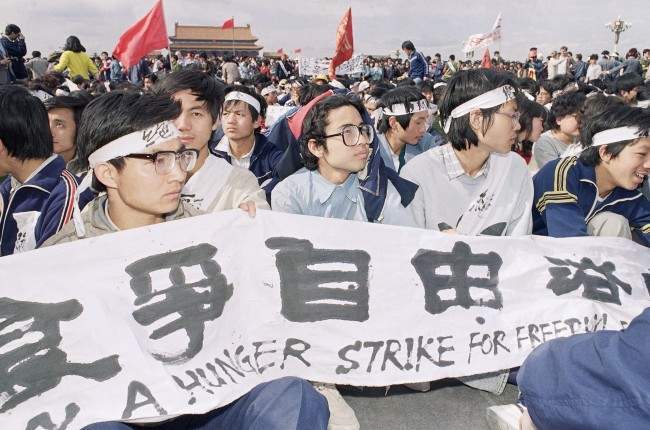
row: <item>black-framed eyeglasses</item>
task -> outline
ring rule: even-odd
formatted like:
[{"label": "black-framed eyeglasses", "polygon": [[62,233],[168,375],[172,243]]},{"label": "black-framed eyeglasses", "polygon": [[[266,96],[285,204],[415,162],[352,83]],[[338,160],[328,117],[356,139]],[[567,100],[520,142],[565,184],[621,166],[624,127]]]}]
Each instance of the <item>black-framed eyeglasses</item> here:
[{"label": "black-framed eyeglasses", "polygon": [[344,145],[352,147],[359,144],[361,135],[363,135],[369,145],[371,143],[374,137],[374,130],[372,126],[367,124],[357,125],[348,124],[343,127],[340,132],[329,135],[321,136],[324,138],[329,138],[339,136],[341,136],[343,141]]},{"label": "black-framed eyeglasses", "polygon": [[159,151],[151,154],[139,153],[135,153],[126,155],[123,157],[130,158],[143,159],[152,161],[154,165],[157,174],[162,175],[168,174],[174,169],[177,160],[182,171],[185,172],[191,171],[195,167],[197,159],[198,159],[199,151],[195,149],[184,149],[177,151]]}]

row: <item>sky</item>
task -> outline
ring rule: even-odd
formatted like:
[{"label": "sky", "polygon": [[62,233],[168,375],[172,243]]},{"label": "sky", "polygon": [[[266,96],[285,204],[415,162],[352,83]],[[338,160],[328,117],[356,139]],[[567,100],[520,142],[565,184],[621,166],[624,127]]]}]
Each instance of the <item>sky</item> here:
[{"label": "sky", "polygon": [[[521,0],[517,2],[505,0],[478,1],[460,0],[437,1],[429,0],[263,0],[164,0],[165,17],[169,36],[174,35],[174,22],[186,25],[220,25],[233,15],[236,25],[251,25],[252,31],[266,51],[274,52],[280,48],[289,53],[301,47],[303,56],[331,56],[334,49],[337,25],[348,7],[352,7],[355,54],[393,55],[408,38],[426,55],[441,53],[445,59],[450,53],[460,57],[463,44],[470,34],[489,32],[498,14],[502,12],[502,40],[491,46],[490,51],[499,50],[505,59],[525,59],[529,48],[535,45],[544,56],[566,44],[573,53],[591,54],[613,49],[613,33],[604,25],[620,16],[633,25],[621,35],[620,50],[623,55],[632,46],[640,50],[650,47],[650,8],[647,0]],[[89,53],[111,51],[122,32],[144,15],[155,4],[153,0],[0,0],[2,24],[15,23],[21,28],[26,38],[28,51],[39,50],[46,55],[62,47],[67,37],[74,34],[79,37]]]}]

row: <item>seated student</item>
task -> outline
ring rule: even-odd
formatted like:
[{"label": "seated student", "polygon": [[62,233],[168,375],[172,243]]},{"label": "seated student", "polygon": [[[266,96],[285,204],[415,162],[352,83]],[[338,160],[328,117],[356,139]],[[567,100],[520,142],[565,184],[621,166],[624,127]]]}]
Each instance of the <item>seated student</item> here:
[{"label": "seated student", "polygon": [[552,237],[599,236],[616,236],[632,238],[631,228],[636,229],[640,240],[650,246],[650,203],[638,190],[650,171],[650,113],[643,109],[620,105],[612,105],[606,110],[585,119],[581,137],[582,144],[585,148],[579,157],[568,157],[550,162],[533,177],[535,191],[533,213],[533,233]]},{"label": "seated student", "polygon": [[174,122],[181,134],[181,140],[187,147],[200,151],[196,165],[188,174],[188,179],[182,191],[182,199],[203,212],[214,212],[240,207],[252,212],[256,208],[269,209],[264,192],[259,186],[257,180],[251,172],[238,166],[233,166],[223,159],[210,154],[208,145],[212,132],[218,128],[220,115],[224,97],[220,84],[208,74],[195,69],[186,69],[168,75],[156,84],[155,93],[166,95],[181,103],[182,113]]},{"label": "seated student", "polygon": [[49,129],[47,112],[41,101],[22,87],[8,85],[0,87],[0,177],[7,176],[0,185],[0,256],[31,250],[37,247],[49,237],[61,229],[71,216],[77,185],[76,178],[65,167],[65,160],[53,153],[52,137]]},{"label": "seated student", "polygon": [[517,142],[513,146],[513,151],[522,156],[531,169],[537,170],[537,166],[530,166],[532,155],[532,148],[534,144],[539,138],[543,130],[544,123],[548,114],[543,106],[522,96],[518,102],[518,111],[520,115],[519,121],[520,127],[517,138]]},{"label": "seated student", "polygon": [[550,161],[561,157],[568,147],[577,141],[579,135],[580,117],[580,113],[586,99],[585,94],[573,92],[565,94],[558,97],[554,100],[547,119],[547,124],[550,129],[541,135],[537,142],[533,145],[533,157],[538,167],[541,168]]},{"label": "seated student", "polygon": [[402,169],[401,177],[420,185],[410,206],[419,227],[468,235],[530,235],[531,228],[530,205],[532,201],[532,185],[524,159],[509,150],[516,141],[519,127],[515,90],[511,81],[487,69],[459,71],[449,82],[449,89],[441,101],[440,110],[450,142],[432,149],[414,158]]},{"label": "seated student", "polygon": [[[95,131],[95,138],[79,148],[80,159],[85,160],[94,188],[103,192],[81,212],[81,224],[69,223],[44,245],[49,245],[77,240],[77,230],[81,230],[82,236],[94,237],[113,232],[192,216],[200,212],[181,200],[181,191],[187,175],[197,163],[199,151],[185,146],[172,122],[181,112],[181,108],[166,96],[132,93],[112,92],[98,98],[89,104],[80,124],[82,134],[87,129]],[[206,429],[210,428],[285,429],[326,429],[328,420],[327,402],[310,384],[297,378],[283,378],[262,384],[229,405],[198,415],[184,415],[163,423],[145,425],[146,429]],[[114,430],[144,428],[140,426],[116,422],[107,422],[86,426],[85,430]]]},{"label": "seated student", "polygon": [[225,159],[230,164],[250,170],[256,177],[259,185],[265,190],[267,201],[270,201],[271,192],[277,181],[273,176],[273,169],[284,153],[259,132],[267,108],[266,101],[252,90],[244,86],[237,85],[226,88],[225,100],[222,111],[222,127],[224,135],[215,148],[211,148],[211,152],[218,157]]},{"label": "seated student", "polygon": [[49,99],[44,102],[48,114],[50,129],[53,139],[54,154],[55,153],[63,157],[66,163],[70,162],[74,158],[76,151],[76,137],[78,125],[83,111],[85,107],[91,99],[89,95],[73,93],[73,95],[67,96],[56,96]]},{"label": "seated student", "polygon": [[614,94],[622,98],[625,103],[634,106],[637,102],[637,95],[644,82],[642,77],[634,73],[627,73],[619,77],[613,82],[612,87]]},{"label": "seated student", "polygon": [[625,330],[619,331],[605,330],[593,333],[579,334],[562,339],[554,339],[539,346],[525,360],[518,373],[517,379],[521,403],[528,408],[520,428],[526,430],[535,429],[601,429],[634,430],[647,428],[650,421],[650,404],[647,393],[650,380],[647,364],[650,359],[650,307],[631,322]]},{"label": "seated student", "polygon": [[429,104],[425,97],[414,87],[398,87],[387,92],[381,97],[378,108],[380,113],[377,125],[378,137],[380,144],[379,150],[386,166],[399,172],[405,164],[417,155],[433,147],[432,138],[425,141],[423,137],[427,134],[429,111]]},{"label": "seated student", "polygon": [[[318,101],[306,115],[300,143],[300,150],[305,167],[285,179],[276,186],[272,194],[272,206],[274,210],[298,214],[364,221],[370,220],[366,213],[365,197],[359,182],[361,174],[365,179],[370,156],[370,145],[374,137],[374,129],[362,119],[365,111],[361,102],[356,96],[333,95]],[[381,210],[381,214],[375,221],[397,225],[413,225],[413,220],[402,199],[400,193],[392,181],[385,181],[385,198]]]}]

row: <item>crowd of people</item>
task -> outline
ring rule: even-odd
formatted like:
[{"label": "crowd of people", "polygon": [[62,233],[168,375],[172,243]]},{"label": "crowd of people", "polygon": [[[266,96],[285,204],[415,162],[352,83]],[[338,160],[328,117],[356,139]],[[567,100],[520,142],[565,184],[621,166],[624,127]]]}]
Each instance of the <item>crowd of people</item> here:
[{"label": "crowd of people", "polygon": [[[408,40],[401,45],[406,60],[366,57],[363,71],[349,76],[301,76],[296,63],[285,55],[272,59],[220,57],[192,52],[145,58],[127,70],[106,52],[90,58],[78,37],[68,36],[63,51],[44,58],[35,50],[26,62],[26,43],[18,25],[8,25],[0,45],[0,176],[6,176],[0,187],[0,252],[2,256],[211,212],[240,208],[253,217],[261,210],[430,229],[453,235],[525,236],[533,234],[553,237],[616,236],[650,247],[650,125],[648,69],[650,50],[631,49],[622,62],[606,51],[585,61],[564,47],[543,59],[533,47],[526,62],[507,62],[496,52],[489,64],[425,56]],[[643,312],[625,331],[593,333],[548,342],[534,351],[521,368],[460,379],[464,384],[499,394],[507,381],[519,383],[525,428],[644,428],[650,424],[650,407],[647,400],[650,310]],[[332,385],[287,378],[262,384],[230,405],[202,415],[176,418],[155,428],[359,429],[355,413]],[[125,429],[138,427],[117,422],[92,424],[88,429]],[[410,384],[414,390],[426,391],[429,384]]]}]

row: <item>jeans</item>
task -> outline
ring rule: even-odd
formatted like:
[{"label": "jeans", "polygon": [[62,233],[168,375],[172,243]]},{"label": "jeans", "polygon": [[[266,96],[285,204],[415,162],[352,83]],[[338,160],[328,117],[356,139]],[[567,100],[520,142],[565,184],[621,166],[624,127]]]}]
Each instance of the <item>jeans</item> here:
[{"label": "jeans", "polygon": [[116,422],[95,423],[87,426],[82,430],[129,430],[133,429],[152,430],[211,430],[224,429],[233,430],[244,429],[248,430],[303,429],[326,430],[329,419],[329,411],[326,399],[306,381],[295,377],[286,377],[259,385],[239,399],[228,405],[201,415],[183,415],[174,419],[158,424],[139,425]]}]

